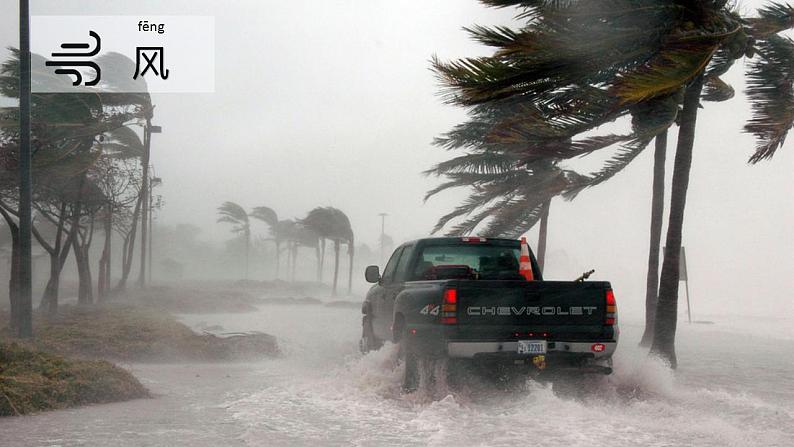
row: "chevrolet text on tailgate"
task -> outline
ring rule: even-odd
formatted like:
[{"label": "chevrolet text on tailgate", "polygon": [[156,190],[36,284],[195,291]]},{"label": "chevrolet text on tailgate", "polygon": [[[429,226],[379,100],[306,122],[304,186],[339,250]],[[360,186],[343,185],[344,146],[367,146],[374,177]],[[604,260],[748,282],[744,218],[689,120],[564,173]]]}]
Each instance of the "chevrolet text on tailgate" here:
[{"label": "chevrolet text on tailgate", "polygon": [[609,374],[619,335],[615,298],[609,282],[585,281],[587,274],[574,281],[545,281],[534,257],[525,240],[492,239],[465,237],[461,238],[427,238],[406,243],[395,250],[381,275],[378,266],[368,266],[365,273],[367,281],[375,284],[368,293],[363,306],[361,350],[365,352],[380,348],[385,340],[398,343],[404,365],[403,388],[410,391],[417,387],[419,365],[423,362],[444,361],[470,365],[493,374],[508,370],[517,374],[556,371]]}]

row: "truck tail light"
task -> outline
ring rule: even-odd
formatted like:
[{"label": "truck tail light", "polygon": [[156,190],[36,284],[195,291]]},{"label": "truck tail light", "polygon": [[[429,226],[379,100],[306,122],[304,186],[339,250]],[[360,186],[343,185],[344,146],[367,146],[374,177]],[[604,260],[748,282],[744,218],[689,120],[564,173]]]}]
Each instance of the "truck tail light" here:
[{"label": "truck tail light", "polygon": [[616,300],[612,289],[606,289],[606,309],[604,325],[615,325],[617,318],[617,311]]},{"label": "truck tail light", "polygon": [[444,291],[441,318],[441,324],[457,324],[457,290],[453,288],[449,288]]}]

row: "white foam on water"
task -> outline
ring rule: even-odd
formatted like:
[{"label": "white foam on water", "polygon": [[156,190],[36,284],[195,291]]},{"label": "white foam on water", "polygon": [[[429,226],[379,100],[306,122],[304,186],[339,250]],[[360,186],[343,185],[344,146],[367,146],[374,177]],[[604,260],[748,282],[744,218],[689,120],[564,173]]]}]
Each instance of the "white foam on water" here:
[{"label": "white foam on water", "polygon": [[[710,387],[693,387],[681,378],[685,366],[673,373],[664,363],[625,342],[615,360],[615,374],[585,382],[584,388],[573,393],[555,393],[551,385],[528,380],[524,388],[510,391],[496,390],[448,389],[443,381],[437,381],[433,388],[407,395],[400,393],[401,367],[397,363],[395,346],[388,344],[381,350],[365,355],[350,354],[319,377],[285,389],[279,396],[267,391],[249,398],[248,407],[259,407],[258,418],[273,417],[261,404],[263,400],[278,401],[292,423],[280,431],[292,441],[321,440],[332,445],[515,445],[520,444],[581,446],[686,445],[724,446],[769,445],[787,445],[794,439],[792,410],[764,400],[750,393],[737,393],[714,384]],[[297,424],[291,410],[304,414]],[[253,436],[247,439],[251,445],[259,445]],[[245,413],[238,413],[237,418],[245,418]]]},{"label": "white foam on water", "polygon": [[636,346],[642,326],[625,325],[612,374],[558,387],[529,379],[505,390],[485,380],[473,380],[456,389],[440,379],[408,396],[401,392],[402,366],[397,363],[397,346],[390,344],[365,356],[357,352],[361,315],[354,310],[309,306],[269,306],[248,314],[184,317],[187,323],[203,320],[222,325],[227,331],[260,330],[276,335],[285,354],[282,358],[246,364],[133,365],[133,371],[160,396],[155,399],[88,407],[0,421],[2,445],[97,445],[250,446],[522,446],[788,446],[794,445],[794,343],[785,340],[743,336],[704,327],[680,326],[677,340],[679,368],[674,372]]}]

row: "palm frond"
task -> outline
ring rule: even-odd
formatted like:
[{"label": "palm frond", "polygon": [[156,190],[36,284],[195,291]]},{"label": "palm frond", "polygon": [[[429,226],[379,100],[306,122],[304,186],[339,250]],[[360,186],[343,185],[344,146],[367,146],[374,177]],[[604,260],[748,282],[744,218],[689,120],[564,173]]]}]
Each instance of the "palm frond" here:
[{"label": "palm frond", "polygon": [[252,209],[250,216],[264,222],[272,228],[276,226],[278,222],[278,216],[276,212],[271,208],[264,206],[260,206]]},{"label": "palm frond", "polygon": [[230,201],[226,201],[218,208],[218,212],[221,217],[219,218],[218,222],[224,222],[244,224],[248,224],[248,215],[244,209],[238,204]]},{"label": "palm frond", "polygon": [[643,103],[633,109],[632,124],[633,130],[629,140],[618,149],[613,156],[606,161],[600,170],[589,176],[580,178],[576,181],[570,182],[573,186],[562,194],[566,200],[571,200],[585,188],[596,186],[612,178],[628,166],[648,145],[656,136],[665,131],[674,124],[678,114],[678,106],[680,99],[680,91],[674,94]]},{"label": "palm frond", "polygon": [[463,172],[492,174],[502,172],[507,170],[514,166],[518,161],[518,156],[489,151],[479,153],[468,153],[437,164],[432,168],[424,172],[425,175],[432,175],[439,176],[450,173],[456,173]]},{"label": "palm frond", "polygon": [[658,53],[644,65],[635,70],[622,74],[610,88],[610,92],[620,98],[621,103],[626,104],[636,103],[657,97],[668,95],[677,91],[705,69],[714,53],[719,47],[719,41],[707,39],[693,41],[683,40],[675,45],[671,45]]},{"label": "palm frond", "polygon": [[720,102],[728,100],[734,97],[735,93],[734,88],[723,81],[717,76],[712,74],[707,74],[705,78],[701,99],[707,101],[716,102]]},{"label": "palm frond", "polygon": [[772,36],[758,43],[758,58],[751,63],[747,70],[747,86],[746,93],[752,109],[752,116],[745,126],[744,131],[755,135],[758,140],[755,152],[748,160],[753,163],[772,157],[777,149],[782,146],[789,130],[794,124],[794,41],[788,38],[777,36]]},{"label": "palm frond", "polygon": [[105,139],[101,145],[103,150],[107,153],[116,155],[122,158],[140,157],[144,155],[145,148],[140,138],[136,132],[129,127],[125,126],[111,130],[107,133]]},{"label": "palm frond", "polygon": [[[513,200],[513,195],[503,198],[496,203],[488,202],[482,202],[478,207],[483,209],[474,215],[459,223],[450,228],[445,234],[447,236],[461,236],[471,234],[486,220],[495,214],[499,210],[510,205]],[[489,237],[493,237],[493,235],[484,235]]]},{"label": "palm frond", "polygon": [[775,2],[771,2],[758,10],[759,17],[755,18],[748,18],[747,20],[750,25],[750,32],[757,38],[764,38],[794,27],[794,8],[787,3]]},{"label": "palm frond", "polygon": [[531,229],[540,218],[542,214],[544,201],[544,197],[536,195],[534,196],[525,196],[497,210],[482,232],[483,235],[489,237],[498,237],[517,238]]}]

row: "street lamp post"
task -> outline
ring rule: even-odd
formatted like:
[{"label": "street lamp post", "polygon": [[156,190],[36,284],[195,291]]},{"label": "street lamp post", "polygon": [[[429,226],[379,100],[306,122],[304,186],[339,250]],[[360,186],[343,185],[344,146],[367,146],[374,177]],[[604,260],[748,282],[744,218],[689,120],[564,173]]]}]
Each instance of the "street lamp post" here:
[{"label": "street lamp post", "polygon": [[380,259],[382,263],[384,260],[385,253],[384,252],[384,247],[385,225],[385,219],[388,215],[388,213],[381,213],[377,214],[381,217],[381,225],[380,248]]},{"label": "street lamp post", "polygon": [[141,252],[139,276],[137,282],[139,287],[145,287],[146,275],[147,253],[149,209],[150,204],[149,197],[149,166],[151,149],[151,135],[155,133],[162,133],[162,126],[155,126],[151,124],[151,113],[146,120],[146,124],[144,127],[144,151],[142,163],[143,167],[141,192],[142,197],[141,235]]},{"label": "street lamp post", "polygon": [[148,280],[151,285],[153,277],[152,275],[153,241],[153,235],[154,231],[153,220],[154,209],[159,207],[160,200],[156,204],[154,201],[154,197],[153,192],[154,188],[162,184],[162,179],[158,177],[154,176],[150,179],[149,198],[149,225],[148,248]]},{"label": "street lamp post", "polygon": [[19,0],[19,34],[20,46],[19,89],[19,108],[20,136],[19,159],[18,165],[19,173],[19,208],[18,212],[19,226],[19,248],[18,286],[16,299],[18,312],[18,337],[23,338],[28,338],[33,336],[32,321],[32,268],[31,245],[31,213],[32,189],[31,166],[31,129],[30,118],[31,94],[30,18],[29,0]]}]

